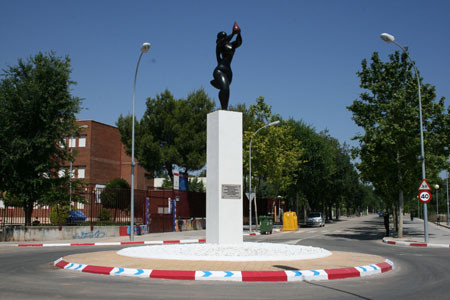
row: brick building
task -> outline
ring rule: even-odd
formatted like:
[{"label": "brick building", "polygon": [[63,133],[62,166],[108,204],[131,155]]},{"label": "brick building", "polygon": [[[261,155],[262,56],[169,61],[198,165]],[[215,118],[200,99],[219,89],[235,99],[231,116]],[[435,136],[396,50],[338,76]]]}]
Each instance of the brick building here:
[{"label": "brick building", "polygon": [[[70,149],[77,152],[72,167],[73,178],[77,178],[82,179],[87,182],[92,186],[99,188],[103,188],[108,182],[115,178],[124,178],[131,186],[131,157],[126,154],[125,148],[120,139],[120,134],[118,128],[105,124],[91,120],[78,120],[79,132],[79,137],[71,137],[67,139],[66,144]],[[135,170],[135,189],[145,190],[149,187],[153,187],[153,179],[147,179],[145,176],[146,171],[137,163]],[[66,162],[65,168],[70,169],[70,162]]]}]

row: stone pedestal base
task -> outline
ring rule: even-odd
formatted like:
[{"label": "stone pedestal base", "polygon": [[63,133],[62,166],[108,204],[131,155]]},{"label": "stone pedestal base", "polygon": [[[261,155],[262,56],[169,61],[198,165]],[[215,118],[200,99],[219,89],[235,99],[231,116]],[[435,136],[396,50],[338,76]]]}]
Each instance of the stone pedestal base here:
[{"label": "stone pedestal base", "polygon": [[242,113],[229,111],[221,110],[211,113],[207,117],[207,182],[206,205],[206,242],[217,244],[232,244],[243,243],[243,220],[242,159]]}]

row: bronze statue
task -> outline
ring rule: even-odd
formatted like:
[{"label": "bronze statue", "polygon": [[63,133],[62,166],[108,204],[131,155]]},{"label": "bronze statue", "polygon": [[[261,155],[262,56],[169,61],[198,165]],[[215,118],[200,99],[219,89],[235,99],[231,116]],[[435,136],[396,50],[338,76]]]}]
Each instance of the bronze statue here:
[{"label": "bronze statue", "polygon": [[[218,33],[216,43],[216,56],[218,64],[213,73],[214,80],[211,81],[211,85],[220,90],[219,93],[219,99],[223,110],[227,110],[228,106],[230,92],[229,87],[232,81],[232,77],[231,62],[236,49],[242,44],[241,29],[235,21],[233,28],[232,34],[228,35],[223,31]],[[231,41],[234,35],[237,35],[236,40],[232,42]]]}]

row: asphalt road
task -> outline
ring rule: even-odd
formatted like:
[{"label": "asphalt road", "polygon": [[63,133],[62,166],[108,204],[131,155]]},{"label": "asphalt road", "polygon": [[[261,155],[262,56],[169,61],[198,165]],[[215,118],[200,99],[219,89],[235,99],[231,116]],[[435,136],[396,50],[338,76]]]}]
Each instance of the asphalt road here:
[{"label": "asphalt road", "polygon": [[329,250],[350,251],[381,255],[393,261],[395,265],[395,270],[379,275],[362,278],[354,278],[339,280],[307,282],[261,283],[182,281],[117,277],[67,271],[53,267],[53,261],[60,257],[76,253],[120,249],[124,246],[90,247],[15,248],[11,247],[0,247],[0,299],[171,299],[424,299],[445,299],[450,297],[450,249],[403,247],[384,244],[380,241],[383,236],[383,219],[373,216],[352,219],[327,225],[323,228],[307,228],[295,233],[279,233],[268,236],[247,237],[246,240],[318,246]]}]

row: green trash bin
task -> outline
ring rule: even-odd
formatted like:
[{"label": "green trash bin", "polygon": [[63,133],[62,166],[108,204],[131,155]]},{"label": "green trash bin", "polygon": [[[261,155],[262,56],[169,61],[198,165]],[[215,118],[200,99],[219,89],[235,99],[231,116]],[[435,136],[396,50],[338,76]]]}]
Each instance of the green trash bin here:
[{"label": "green trash bin", "polygon": [[273,221],[271,217],[269,216],[260,216],[260,230],[261,234],[272,234],[273,228]]}]

